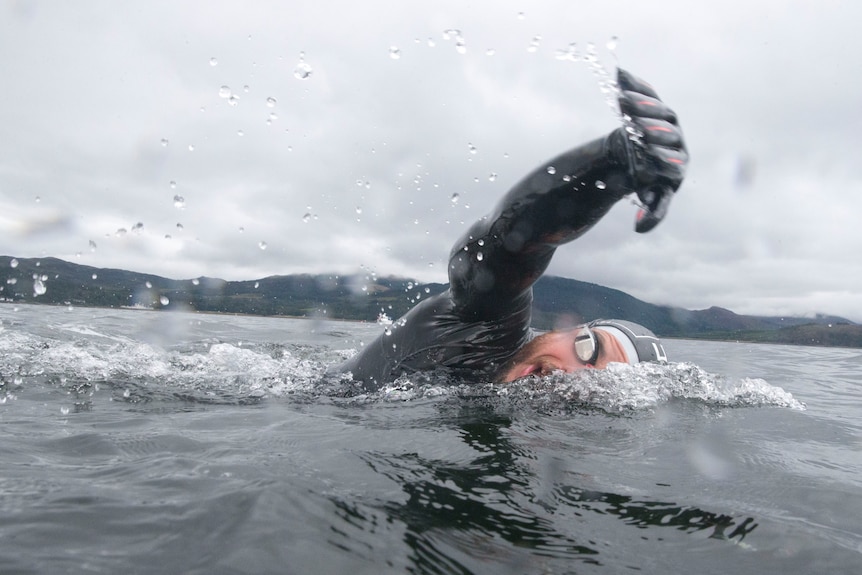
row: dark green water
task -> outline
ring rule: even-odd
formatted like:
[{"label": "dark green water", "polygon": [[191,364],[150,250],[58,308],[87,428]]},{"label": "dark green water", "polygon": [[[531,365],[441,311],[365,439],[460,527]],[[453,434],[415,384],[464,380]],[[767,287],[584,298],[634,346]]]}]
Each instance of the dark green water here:
[{"label": "dark green water", "polygon": [[854,350],[681,341],[666,342],[671,358],[686,363],[553,378],[500,390],[483,385],[453,387],[433,379],[406,380],[374,396],[358,396],[336,382],[320,382],[322,370],[379,328],[357,324],[106,310],[86,310],[0,305],[0,573],[668,573],[855,573],[862,562],[862,493],[860,443],[862,354]]}]

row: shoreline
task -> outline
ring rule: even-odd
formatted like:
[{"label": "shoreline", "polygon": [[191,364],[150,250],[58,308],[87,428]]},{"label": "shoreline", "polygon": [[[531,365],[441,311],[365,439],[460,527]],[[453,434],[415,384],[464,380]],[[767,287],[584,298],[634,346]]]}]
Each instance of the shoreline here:
[{"label": "shoreline", "polygon": [[[245,317],[336,322],[372,325],[376,323],[367,320],[329,317],[324,314],[320,316],[306,316],[276,314],[272,315],[237,312],[226,312],[206,310],[186,309],[179,306],[172,308],[153,308],[129,306],[109,307],[101,306],[62,304],[47,302],[19,302],[4,300],[0,300],[0,304],[63,307],[78,309],[122,310],[137,312],[181,312],[197,314]],[[672,340],[709,341],[728,343],[778,345],[812,347],[846,349],[862,349],[862,345],[848,345],[805,342],[770,341],[757,338],[734,337],[729,334],[724,334],[720,337],[713,337],[708,333],[669,336],[657,334],[660,338]],[[819,326],[812,324],[803,324],[807,326],[814,326],[819,330],[828,330],[834,328]],[[767,331],[753,332],[760,336],[773,332]],[[793,328],[777,328],[774,333],[780,333],[780,330]]]}]

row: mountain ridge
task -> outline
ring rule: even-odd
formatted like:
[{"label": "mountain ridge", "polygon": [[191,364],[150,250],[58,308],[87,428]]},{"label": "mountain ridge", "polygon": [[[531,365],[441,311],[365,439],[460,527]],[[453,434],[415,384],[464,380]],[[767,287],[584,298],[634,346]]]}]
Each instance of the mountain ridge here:
[{"label": "mountain ridge", "polygon": [[[419,301],[443,291],[449,286],[439,283],[422,283],[396,276],[319,274],[297,274],[269,276],[255,280],[230,281],[207,277],[177,280],[150,274],[78,264],[55,258],[17,258],[0,255],[0,300],[18,302],[97,307],[139,307],[155,309],[183,309],[207,312],[316,317],[373,321],[382,313],[393,319],[399,317]],[[721,339],[763,342],[862,347],[862,326],[842,317],[820,314],[814,317],[768,316],[741,315],[717,306],[696,310],[647,303],[617,289],[577,280],[545,275],[534,286],[533,326],[539,329],[550,329],[563,323],[573,324],[601,317],[624,319],[641,323],[662,337]]]}]

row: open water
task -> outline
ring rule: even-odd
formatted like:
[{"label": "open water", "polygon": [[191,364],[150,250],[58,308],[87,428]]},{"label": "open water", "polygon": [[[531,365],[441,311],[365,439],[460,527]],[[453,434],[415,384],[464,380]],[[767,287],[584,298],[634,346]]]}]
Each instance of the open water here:
[{"label": "open water", "polygon": [[364,395],[348,382],[322,378],[323,371],[380,332],[380,326],[358,323],[122,310],[101,310],[4,304],[0,306],[0,573],[625,573],[862,573],[862,350],[668,340],[665,345],[674,363],[559,375],[509,386],[454,385],[437,375],[404,379],[376,394]]}]

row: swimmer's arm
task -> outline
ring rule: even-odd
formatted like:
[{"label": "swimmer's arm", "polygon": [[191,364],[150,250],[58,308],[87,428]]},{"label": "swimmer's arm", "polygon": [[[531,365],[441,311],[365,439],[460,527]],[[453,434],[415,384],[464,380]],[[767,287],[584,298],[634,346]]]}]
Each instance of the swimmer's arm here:
[{"label": "swimmer's arm", "polygon": [[493,213],[475,223],[453,247],[449,262],[450,287],[454,298],[466,312],[482,318],[492,319],[505,310],[509,303],[523,297],[548,266],[557,247],[579,237],[599,221],[619,199],[631,191],[626,155],[618,149],[624,146],[624,133],[620,129],[603,138],[578,147],[547,162],[528,175],[504,196]]},{"label": "swimmer's arm", "polygon": [[607,136],[573,149],[545,163],[527,176],[504,196],[494,212],[476,223],[454,246],[449,261],[450,287],[458,308],[475,319],[493,319],[513,304],[521,305],[520,298],[529,297],[529,289],[546,269],[557,247],[581,236],[599,221],[619,199],[632,192],[638,193],[648,209],[639,218],[638,231],[649,231],[664,215],[671,195],[681,184],[687,157],[675,114],[659,100],[651,87],[622,71],[619,78],[621,90],[620,105],[623,112],[631,117],[630,127],[641,132],[641,142],[633,142],[625,129],[619,128]]}]

